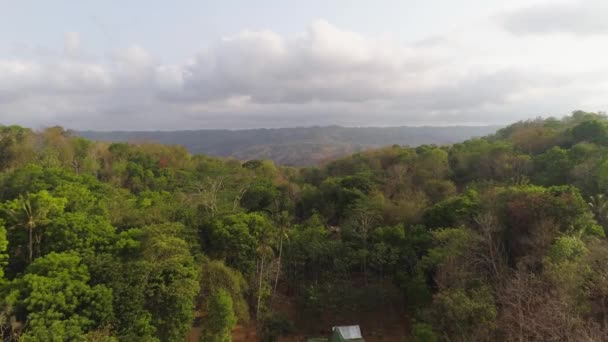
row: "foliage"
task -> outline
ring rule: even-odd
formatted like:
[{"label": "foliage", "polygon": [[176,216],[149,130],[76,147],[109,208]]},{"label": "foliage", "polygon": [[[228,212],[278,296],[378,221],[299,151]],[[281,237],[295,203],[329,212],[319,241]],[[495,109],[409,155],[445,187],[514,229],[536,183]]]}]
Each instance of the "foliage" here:
[{"label": "foliage", "polygon": [[201,278],[201,286],[200,297],[203,301],[207,302],[213,295],[219,291],[223,291],[230,296],[235,315],[239,322],[246,323],[249,319],[249,311],[246,299],[246,295],[248,287],[246,281],[241,273],[224,265],[224,263],[218,260],[214,260],[204,259],[202,263]]},{"label": "foliage", "polygon": [[274,313],[267,317],[263,321],[262,335],[259,341],[268,342],[276,342],[280,336],[284,336],[289,334],[293,332],[294,330],[293,322],[283,315]]},{"label": "foliage", "polygon": [[413,326],[412,331],[413,338],[417,342],[435,342],[439,340],[431,325],[424,323],[418,323]]},{"label": "foliage", "polygon": [[231,332],[235,325],[237,320],[233,308],[233,303],[230,295],[224,290],[221,289],[210,295],[211,297],[207,306],[207,319],[203,329],[203,333],[201,337],[201,342],[228,342],[232,341]]},{"label": "foliage", "polygon": [[83,265],[81,259],[74,254],[54,252],[44,257],[38,258],[27,268],[26,273],[23,277],[15,280],[10,284],[11,292],[8,299],[16,318],[25,322],[27,327],[21,339],[28,341],[73,340],[83,340],[83,334],[96,328],[101,327],[110,322],[112,315],[112,291],[103,285],[92,286],[88,285],[90,278],[87,267]]},{"label": "foliage", "polygon": [[[608,203],[608,118],[602,114],[577,111],[562,119],[536,119],[513,124],[490,136],[472,139],[450,146],[421,145],[415,148],[396,145],[357,153],[308,168],[283,167],[259,158],[245,162],[189,154],[184,147],[151,144],[105,143],[86,140],[56,126],[38,132],[16,126],[0,127],[0,330],[4,340],[43,341],[183,341],[194,326],[202,328],[204,341],[229,341],[234,325],[253,321],[259,337],[268,342],[318,324],[327,317],[375,317],[389,307],[403,308],[413,322],[409,335],[418,341],[525,340],[606,340],[608,316]],[[288,309],[295,303],[295,315]]]}]

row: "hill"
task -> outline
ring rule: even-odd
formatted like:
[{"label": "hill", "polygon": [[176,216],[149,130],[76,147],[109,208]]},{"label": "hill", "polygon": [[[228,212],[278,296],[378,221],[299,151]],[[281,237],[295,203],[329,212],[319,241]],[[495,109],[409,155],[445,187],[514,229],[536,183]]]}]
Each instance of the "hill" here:
[{"label": "hill", "polygon": [[186,336],[203,341],[301,341],[307,337],[326,337],[333,326],[359,324],[366,342],[407,341],[608,341],[608,117],[602,113],[577,112],[561,119],[538,119],[515,123],[488,136],[443,146],[422,145],[414,148],[395,145],[354,153],[314,167],[281,167],[268,160],[243,161],[190,154],[184,147],[154,143],[93,142],[57,127],[36,131],[16,126],[0,126],[0,298],[3,319],[0,323],[7,341],[183,341]]},{"label": "hill", "polygon": [[329,126],[327,127],[308,127],[265,129],[227,130],[150,131],[78,131],[77,135],[93,140],[117,142],[156,142],[168,145],[180,145],[185,147],[192,153],[223,157],[233,157],[240,160],[269,159],[281,165],[302,166],[314,165],[324,161],[344,156],[362,150],[395,144],[399,145],[416,146],[427,144],[445,145],[455,143],[474,137],[484,136],[495,132],[501,126],[451,126],[441,127],[433,126],[411,127],[351,127]]}]

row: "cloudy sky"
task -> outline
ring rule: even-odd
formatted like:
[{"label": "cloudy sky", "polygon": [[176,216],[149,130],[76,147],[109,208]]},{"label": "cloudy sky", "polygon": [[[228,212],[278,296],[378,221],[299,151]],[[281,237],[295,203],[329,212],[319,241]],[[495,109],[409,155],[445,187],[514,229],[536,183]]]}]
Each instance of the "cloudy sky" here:
[{"label": "cloudy sky", "polygon": [[39,127],[58,125],[78,129],[175,129],[280,127],[336,124],[350,126],[500,124],[538,116],[560,116],[576,109],[595,111],[608,108],[608,0],[321,0],[291,1],[280,0],[164,1],[142,0],[0,1],[0,123]]}]

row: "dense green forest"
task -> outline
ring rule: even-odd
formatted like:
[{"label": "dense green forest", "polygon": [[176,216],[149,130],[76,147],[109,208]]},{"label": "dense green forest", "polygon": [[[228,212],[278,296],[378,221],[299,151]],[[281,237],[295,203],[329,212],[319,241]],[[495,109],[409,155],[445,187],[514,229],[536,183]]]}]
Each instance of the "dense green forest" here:
[{"label": "dense green forest", "polygon": [[475,137],[480,137],[495,132],[501,126],[461,126],[383,127],[352,127],[328,126],[326,127],[303,127],[268,129],[215,130],[169,131],[78,131],[74,134],[93,140],[116,142],[156,142],[169,145],[180,145],[186,147],[191,153],[225,157],[232,157],[243,160],[258,159],[269,159],[280,165],[301,166],[309,166],[371,148],[376,148],[394,144],[416,146],[426,144],[451,144]]},{"label": "dense green forest", "polygon": [[[17,126],[0,127],[0,229],[1,295],[0,333],[5,341],[184,341],[194,326],[201,328],[200,341],[229,341],[235,325],[253,325],[261,341],[276,341],[281,335],[316,334],[329,315],[337,320],[348,311],[360,315],[391,303],[402,303],[407,311],[402,323],[411,341],[600,341],[608,338],[608,186],[608,118],[603,114],[576,112],[562,119],[550,118],[519,122],[488,136],[449,146],[389,147],[354,154],[314,168],[277,167],[272,161],[224,159],[189,154],[182,146],[93,142],[56,127],[37,132]],[[285,299],[297,307],[294,314],[281,309]]]}]

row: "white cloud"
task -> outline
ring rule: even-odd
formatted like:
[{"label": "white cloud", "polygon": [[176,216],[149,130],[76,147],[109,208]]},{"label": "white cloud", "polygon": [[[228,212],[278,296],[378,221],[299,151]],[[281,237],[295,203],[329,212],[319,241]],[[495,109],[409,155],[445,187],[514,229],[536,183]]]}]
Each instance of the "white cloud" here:
[{"label": "white cloud", "polygon": [[486,22],[411,44],[404,44],[390,37],[373,37],[338,28],[325,21],[316,21],[300,34],[287,36],[268,30],[246,30],[222,38],[181,65],[163,63],[140,46],[134,45],[111,53],[104,58],[86,53],[78,33],[67,34],[63,52],[5,58],[0,57],[0,122],[33,126],[61,124],[72,128],[101,129],[166,129],[224,127],[230,128],[336,124],[377,126],[419,124],[503,123],[541,114],[561,114],[591,105],[603,110],[608,104],[601,95],[607,90],[608,62],[605,58],[608,36],[594,34],[584,39],[569,35],[513,35],[513,22],[523,23],[523,18],[538,10],[534,8],[501,15],[507,26]]},{"label": "white cloud", "polygon": [[503,18],[505,27],[510,31],[517,34],[531,34],[564,33],[583,35],[608,34],[608,22],[606,19],[606,13],[608,13],[608,3],[604,0],[575,0],[565,1],[564,0],[539,3],[529,7],[525,7],[506,14]]}]

